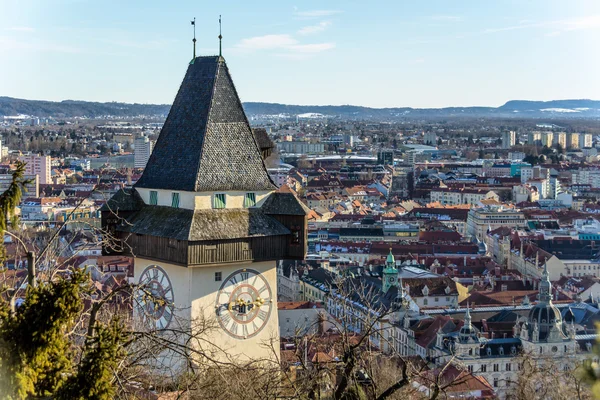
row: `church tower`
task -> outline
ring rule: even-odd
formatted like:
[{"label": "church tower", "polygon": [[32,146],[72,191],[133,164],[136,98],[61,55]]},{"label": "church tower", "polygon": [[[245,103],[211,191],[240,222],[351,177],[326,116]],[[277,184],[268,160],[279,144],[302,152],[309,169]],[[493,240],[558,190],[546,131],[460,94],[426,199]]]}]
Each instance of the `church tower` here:
[{"label": "church tower", "polygon": [[205,340],[226,351],[228,355],[246,359],[273,358],[263,343],[278,339],[276,259],[304,259],[307,243],[307,208],[290,192],[279,192],[267,173],[263,160],[263,154],[268,145],[262,146],[251,129],[223,56],[195,57],[191,62],[142,176],[132,189],[122,190],[113,196],[102,210],[102,226],[120,241],[120,247],[105,247],[105,254],[129,254],[134,257],[134,282],[147,285],[156,297],[165,300],[158,303],[140,299],[133,312],[155,330],[163,330],[183,321],[214,321],[216,327]]},{"label": "church tower", "polygon": [[383,271],[382,277],[383,283],[382,289],[384,293],[387,293],[390,288],[397,285],[398,273],[396,266],[395,259],[392,253],[392,251],[390,248],[390,252],[387,257],[385,267]]}]

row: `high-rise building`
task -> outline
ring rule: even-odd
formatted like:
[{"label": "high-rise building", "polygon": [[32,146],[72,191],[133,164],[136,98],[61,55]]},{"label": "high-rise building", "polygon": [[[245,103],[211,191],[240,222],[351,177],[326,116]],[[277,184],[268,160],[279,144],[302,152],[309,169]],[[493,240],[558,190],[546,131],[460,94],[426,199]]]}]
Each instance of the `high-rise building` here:
[{"label": "high-rise building", "polygon": [[[289,190],[276,191],[276,186],[267,173],[260,147],[253,134],[224,59],[220,56],[195,57],[191,62],[143,174],[133,187],[117,192],[102,210],[102,225],[124,242],[123,251],[134,256],[134,280],[161,301],[154,301],[146,294],[140,296],[133,313],[135,320],[154,329],[191,329],[196,336],[204,321],[214,323],[215,329],[201,334],[206,341],[206,351],[219,359],[262,360],[276,358],[272,349],[279,349],[276,259],[304,260],[307,248],[307,214],[311,211]],[[180,365],[181,359],[172,361],[166,354],[163,361]],[[126,218],[127,223],[122,223],[114,215],[115,209],[118,217]],[[114,253],[113,248],[105,246],[105,254]]]},{"label": "high-rise building", "polygon": [[580,138],[579,147],[582,148],[588,148],[592,147],[593,143],[593,141],[592,134],[580,134]]},{"label": "high-rise building", "polygon": [[541,139],[542,133],[538,131],[528,132],[528,144],[533,145],[537,145],[541,144]]},{"label": "high-rise building", "polygon": [[153,143],[148,137],[142,136],[143,137],[136,138],[134,144],[134,168],[145,168],[153,149]]},{"label": "high-rise building", "polygon": [[556,145],[560,145],[563,149],[566,149],[567,145],[567,134],[564,132],[559,132],[554,134],[553,141],[553,145],[558,146]]},{"label": "high-rise building", "polygon": [[543,132],[541,135],[541,145],[547,147],[552,147],[554,138],[554,136],[553,132]]},{"label": "high-rise building", "polygon": [[580,135],[579,133],[570,133],[568,134],[567,135],[567,148],[570,149],[579,149]]},{"label": "high-rise building", "polygon": [[506,149],[510,149],[512,147],[516,144],[516,132],[514,131],[506,131],[502,133],[502,148]]},{"label": "high-rise building", "polygon": [[18,159],[23,162],[26,163],[25,172],[26,175],[39,175],[39,184],[52,184],[51,171],[51,156],[29,155],[26,156],[20,156]]},{"label": "high-rise building", "polygon": [[424,135],[423,143],[426,145],[436,146],[437,144],[437,136],[435,132],[425,132]]}]

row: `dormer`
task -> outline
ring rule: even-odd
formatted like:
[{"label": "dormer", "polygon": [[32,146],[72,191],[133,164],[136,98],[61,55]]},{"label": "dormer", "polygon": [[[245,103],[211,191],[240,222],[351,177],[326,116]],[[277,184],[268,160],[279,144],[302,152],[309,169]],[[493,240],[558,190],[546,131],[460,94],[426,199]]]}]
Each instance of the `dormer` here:
[{"label": "dormer", "polygon": [[428,296],[429,294],[429,288],[425,285],[422,290],[422,294],[425,296]]}]

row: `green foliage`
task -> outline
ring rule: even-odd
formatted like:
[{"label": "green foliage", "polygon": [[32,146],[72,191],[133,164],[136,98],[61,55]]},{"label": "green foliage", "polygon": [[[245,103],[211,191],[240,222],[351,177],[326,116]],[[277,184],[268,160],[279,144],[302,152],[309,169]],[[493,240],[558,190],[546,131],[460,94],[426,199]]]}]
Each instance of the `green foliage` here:
[{"label": "green foliage", "polygon": [[30,183],[31,181],[24,178],[25,168],[25,163],[18,161],[16,163],[16,168],[12,174],[12,179],[11,183],[6,191],[0,195],[0,212],[3,217],[0,217],[0,231],[4,232],[7,228],[7,222],[9,219],[14,227],[18,224],[18,217],[15,211],[16,207],[20,204],[22,196],[22,189],[25,185]]},{"label": "green foliage", "polygon": [[[593,395],[595,399],[600,399],[600,365],[596,362],[592,362],[592,360],[589,360],[584,363],[582,373],[584,380],[591,385],[591,390]],[[593,352],[596,356],[600,356],[600,348],[597,342],[593,349]],[[600,324],[596,324],[596,329],[600,329]]]},{"label": "green foliage", "polygon": [[12,393],[15,398],[24,398],[28,396],[51,396],[65,383],[67,373],[71,373],[73,355],[67,332],[73,328],[76,318],[83,308],[81,296],[81,286],[86,280],[86,276],[81,272],[74,272],[70,279],[64,279],[50,283],[42,283],[36,287],[28,287],[25,301],[13,314],[9,312],[6,304],[1,305],[3,311],[0,317],[0,386]]},{"label": "green foliage", "polygon": [[117,367],[118,361],[122,359],[125,353],[122,345],[126,342],[127,337],[120,322],[116,319],[108,326],[96,326],[96,335],[88,340],[77,373],[71,376],[56,399],[73,400],[78,399],[82,400],[93,399],[112,399],[115,391],[112,382],[113,372]]},{"label": "green foliage", "polygon": [[[85,399],[108,400],[114,397],[113,372],[125,355],[123,345],[128,339],[121,324],[115,317],[108,326],[95,321],[92,333],[82,344],[80,338],[86,330],[82,329],[84,305],[83,296],[91,293],[89,275],[76,269],[69,278],[60,278],[49,283],[41,283],[35,287],[28,287],[24,303],[12,313],[6,301],[0,299],[0,392],[4,395],[1,399],[20,399],[40,397],[49,397],[59,399]],[[79,329],[80,335],[71,334]]]}]

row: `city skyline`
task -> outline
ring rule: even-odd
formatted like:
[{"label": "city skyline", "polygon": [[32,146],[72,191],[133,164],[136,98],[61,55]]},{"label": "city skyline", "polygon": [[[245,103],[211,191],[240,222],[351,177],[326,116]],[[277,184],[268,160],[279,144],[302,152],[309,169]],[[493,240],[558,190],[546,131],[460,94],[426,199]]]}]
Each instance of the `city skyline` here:
[{"label": "city skyline", "polygon": [[600,82],[592,77],[600,65],[600,56],[591,51],[600,31],[600,4],[588,1],[566,3],[536,1],[526,4],[510,1],[483,4],[465,1],[450,5],[443,2],[433,2],[426,5],[389,3],[365,6],[357,2],[283,4],[268,2],[251,6],[210,5],[202,8],[188,1],[171,7],[135,2],[126,5],[110,2],[99,4],[84,1],[65,0],[52,3],[34,1],[17,4],[7,2],[1,6],[7,11],[0,18],[0,50],[11,62],[0,64],[0,96],[57,101],[66,99],[171,104],[192,54],[192,18],[197,18],[198,55],[218,53],[218,17],[223,14],[223,52],[234,75],[242,101],[311,105],[349,104],[371,107],[404,107],[499,106],[512,99],[539,100],[597,98]]}]

